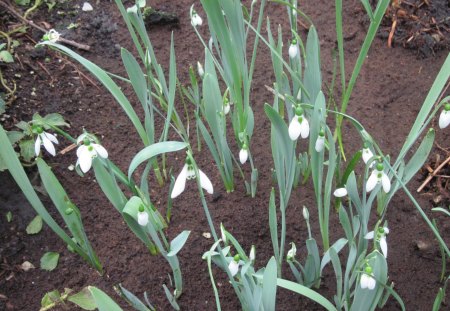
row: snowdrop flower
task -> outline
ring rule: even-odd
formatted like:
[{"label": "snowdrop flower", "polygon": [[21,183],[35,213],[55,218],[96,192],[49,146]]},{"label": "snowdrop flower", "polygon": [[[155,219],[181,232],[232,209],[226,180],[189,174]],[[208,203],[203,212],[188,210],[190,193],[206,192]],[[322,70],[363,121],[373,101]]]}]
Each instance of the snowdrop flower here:
[{"label": "snowdrop flower", "polygon": [[[362,150],[362,156],[364,163],[366,163],[367,165],[368,162],[374,155],[369,147],[370,146],[366,143],[365,142],[364,147]],[[371,164],[371,168],[374,164],[374,163],[373,161]]]},{"label": "snowdrop flower", "polygon": [[104,147],[97,143],[97,140],[91,135],[87,133],[83,133],[85,134],[80,135],[77,140],[77,144],[80,145],[77,150],[77,155],[78,159],[76,165],[80,167],[80,168],[83,173],[87,173],[91,167],[93,159],[100,155],[101,158],[108,159],[108,153]]},{"label": "snowdrop flower", "polygon": [[441,113],[439,119],[439,127],[442,129],[446,128],[450,123],[450,103],[446,103],[448,104],[445,104],[444,108]]},{"label": "snowdrop flower", "polygon": [[296,57],[298,53],[297,39],[296,41],[295,37],[291,42],[289,49],[289,57],[292,59]]},{"label": "snowdrop flower", "polygon": [[299,106],[298,105],[295,109],[295,115],[291,121],[289,127],[289,135],[291,139],[291,140],[295,140],[301,135],[302,138],[307,138],[309,135],[309,123],[307,119],[305,117],[303,113],[303,109]]},{"label": "snowdrop flower", "polygon": [[338,198],[346,196],[348,194],[347,190],[344,185],[344,187],[338,188],[334,191],[333,195]]},{"label": "snowdrop flower", "polygon": [[369,192],[373,190],[379,183],[382,183],[382,186],[385,193],[387,193],[390,191],[391,185],[389,178],[383,170],[384,168],[382,163],[378,163],[375,168],[372,172],[366,184],[366,191]]},{"label": "snowdrop flower", "polygon": [[307,208],[305,207],[307,206],[303,206],[302,213],[305,220],[308,221],[309,219],[309,212]]},{"label": "snowdrop flower", "polygon": [[249,255],[249,260],[253,262],[254,262],[256,256],[256,252],[254,244],[253,246],[252,244],[251,249]]},{"label": "snowdrop flower", "polygon": [[60,38],[60,33],[53,29],[52,29],[42,37],[44,41],[49,41],[53,43],[57,42]]},{"label": "snowdrop flower", "polygon": [[226,231],[222,223],[221,223],[220,227],[221,233],[221,238],[224,244],[227,244],[227,240]]},{"label": "snowdrop flower", "polygon": [[138,212],[137,217],[138,224],[141,226],[145,226],[147,225],[149,220],[149,216],[145,209],[143,205],[141,205]]},{"label": "snowdrop flower", "polygon": [[35,155],[39,157],[41,146],[43,145],[46,150],[53,156],[55,156],[56,152],[55,148],[53,144],[58,144],[58,141],[56,137],[52,134],[46,132],[41,128],[43,127],[36,127],[35,132],[37,133],[37,137],[35,143]]},{"label": "snowdrop flower", "polygon": [[230,262],[228,267],[233,277],[238,273],[239,269],[239,265],[240,257],[239,255],[235,255],[231,261]]},{"label": "snowdrop flower", "polygon": [[[386,236],[389,232],[389,229],[386,227],[379,227],[376,236],[376,241],[378,242],[382,252],[385,258],[387,258],[387,253],[388,253]],[[371,231],[366,234],[364,238],[367,239],[374,239],[375,237],[374,231]]]},{"label": "snowdrop flower", "polygon": [[244,143],[241,150],[240,149],[239,155],[240,163],[243,164],[248,160],[248,148],[246,144]]},{"label": "snowdrop flower", "polygon": [[325,143],[325,134],[323,130],[321,129],[319,133],[319,135],[316,141],[315,145],[315,149],[319,154],[322,150],[323,151]]},{"label": "snowdrop flower", "polygon": [[376,285],[376,281],[373,277],[372,269],[370,266],[366,266],[366,267],[362,275],[361,274],[360,285],[362,289],[367,289],[372,290],[374,289]]},{"label": "snowdrop flower", "polygon": [[[185,188],[186,180],[195,179],[196,177],[195,171],[190,159],[188,157],[184,166],[180,173],[176,179],[171,195],[172,200],[173,199],[179,196],[183,192]],[[198,168],[200,183],[202,188],[206,190],[209,194],[213,194],[213,186],[209,178]]]},{"label": "snowdrop flower", "polygon": [[197,26],[201,26],[203,22],[202,19],[192,7],[191,10],[191,22],[192,26],[197,27]]},{"label": "snowdrop flower", "polygon": [[287,261],[292,261],[294,260],[296,255],[296,251],[297,251],[295,243],[292,242],[291,244],[291,248],[288,252],[286,257]]},{"label": "snowdrop flower", "polygon": [[226,98],[225,97],[223,104],[223,114],[226,115],[230,112],[230,104],[228,99]]},{"label": "snowdrop flower", "polygon": [[204,74],[204,70],[202,64],[199,62],[197,62],[197,66],[198,76],[199,74],[200,78],[203,78]]}]

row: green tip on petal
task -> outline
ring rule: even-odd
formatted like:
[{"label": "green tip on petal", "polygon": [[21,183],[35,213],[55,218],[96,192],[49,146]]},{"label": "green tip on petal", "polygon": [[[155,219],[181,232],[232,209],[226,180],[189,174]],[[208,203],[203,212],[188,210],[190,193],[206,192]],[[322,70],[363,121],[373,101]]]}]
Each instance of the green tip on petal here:
[{"label": "green tip on petal", "polygon": [[370,146],[370,144],[366,141],[365,140],[363,147],[365,148],[363,149],[368,149]]}]

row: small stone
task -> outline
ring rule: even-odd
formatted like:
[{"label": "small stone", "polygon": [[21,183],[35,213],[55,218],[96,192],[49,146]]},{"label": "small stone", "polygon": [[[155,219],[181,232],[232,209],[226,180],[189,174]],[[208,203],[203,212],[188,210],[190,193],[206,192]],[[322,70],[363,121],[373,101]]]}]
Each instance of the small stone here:
[{"label": "small stone", "polygon": [[82,7],[82,11],[88,12],[89,11],[93,11],[93,8],[91,4],[87,2],[84,2]]},{"label": "small stone", "polygon": [[68,166],[68,170],[71,171],[73,171],[75,167],[74,166],[73,164],[72,164]]},{"label": "small stone", "polygon": [[35,266],[31,263],[28,261],[26,261],[22,263],[21,266],[20,266],[22,270],[26,272],[32,269],[35,269]]},{"label": "small stone", "polygon": [[430,247],[431,246],[430,243],[420,240],[416,241],[416,246],[418,250],[423,251],[427,251]]},{"label": "small stone", "polygon": [[210,239],[211,237],[211,233],[207,232],[205,232],[201,235],[207,239]]}]

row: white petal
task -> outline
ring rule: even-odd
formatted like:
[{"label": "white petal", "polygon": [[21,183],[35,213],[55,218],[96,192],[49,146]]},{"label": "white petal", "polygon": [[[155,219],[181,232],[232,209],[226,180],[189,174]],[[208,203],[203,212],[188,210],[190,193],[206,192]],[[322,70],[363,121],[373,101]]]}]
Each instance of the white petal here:
[{"label": "white petal", "polygon": [[364,273],[363,273],[360,280],[360,285],[362,289],[364,289],[368,287],[368,282],[369,276]]},{"label": "white petal", "polygon": [[384,229],[385,234],[389,234],[389,231],[388,227],[384,227],[383,229]]},{"label": "white petal", "polygon": [[238,273],[239,267],[239,263],[237,263],[233,258],[230,262],[229,266],[228,267],[230,271],[232,276],[234,276]]},{"label": "white petal", "polygon": [[445,108],[441,113],[439,119],[439,127],[442,129],[446,128],[450,123],[450,111],[445,111]]},{"label": "white petal", "polygon": [[199,15],[195,13],[192,17],[191,22],[194,27],[199,26],[203,25],[202,24],[202,19]]},{"label": "white petal", "polygon": [[35,142],[35,155],[38,156],[39,156],[40,152],[41,143],[41,139],[39,135],[38,135]]},{"label": "white petal", "polygon": [[108,158],[108,153],[106,149],[102,146],[98,144],[93,143],[91,144],[98,155],[103,158],[106,159]]},{"label": "white petal", "polygon": [[246,162],[248,159],[248,150],[244,149],[241,149],[239,153],[239,155],[240,163],[242,164],[246,163]]},{"label": "white petal", "polygon": [[362,151],[362,156],[364,163],[367,163],[373,156],[373,155],[372,151],[368,148],[364,148]]},{"label": "white petal", "polygon": [[43,134],[52,142],[56,144],[58,144],[59,143],[55,135],[45,132]]},{"label": "white petal", "polygon": [[199,169],[199,175],[201,187],[206,190],[209,194],[213,194],[213,186],[210,180],[206,175],[206,174]]},{"label": "white petal", "polygon": [[255,247],[256,246],[252,245],[249,255],[249,257],[250,261],[254,261],[256,256],[255,257],[256,250],[255,252]]},{"label": "white petal", "polygon": [[87,2],[84,2],[83,6],[82,7],[82,11],[88,12],[89,11],[93,11],[93,8],[91,4]]},{"label": "white petal", "polygon": [[226,116],[230,111],[230,104],[228,103],[224,105],[223,108],[223,112]]},{"label": "white petal", "polygon": [[380,239],[380,247],[383,254],[386,259],[387,257],[388,250],[387,247],[387,241],[385,236],[382,236]]},{"label": "white petal", "polygon": [[367,287],[369,290],[373,290],[374,289],[376,285],[376,281],[373,277],[369,276],[368,275],[367,283]]},{"label": "white petal", "polygon": [[84,173],[88,172],[92,165],[92,156],[87,146],[83,145],[78,148],[77,153],[80,167],[83,173]]},{"label": "white petal", "polygon": [[183,167],[176,180],[171,194],[171,198],[173,199],[180,195],[183,191],[184,191],[187,177],[188,170],[188,166],[186,163]]},{"label": "white petal", "polygon": [[391,184],[389,179],[387,175],[383,172],[382,174],[382,178],[381,179],[384,192],[387,193],[389,192],[391,188]]},{"label": "white petal", "polygon": [[315,146],[315,150],[320,153],[322,150],[323,152],[324,146],[324,138],[325,137],[319,136],[316,141]]},{"label": "white petal", "polygon": [[302,119],[301,126],[300,124],[301,130],[300,129],[301,134],[301,137],[304,139],[308,137],[310,129],[308,120],[304,117]]},{"label": "white petal", "polygon": [[197,66],[198,74],[201,78],[202,77],[204,76],[204,70],[202,64],[199,62],[197,62]]},{"label": "white petal", "polygon": [[146,226],[148,223],[149,216],[147,212],[143,211],[145,212],[138,212],[138,224],[141,226]]},{"label": "white petal", "polygon": [[339,188],[335,190],[333,194],[334,194],[335,197],[343,197],[347,195],[347,189],[344,187],[340,188]]},{"label": "white petal", "polygon": [[375,169],[371,174],[366,184],[366,192],[369,192],[373,190],[376,186],[378,182],[377,172]]},{"label": "white petal", "polygon": [[42,141],[46,150],[53,156],[57,155],[56,154],[56,151],[54,146],[52,142],[43,134],[41,134]]},{"label": "white petal", "polygon": [[374,237],[374,231],[370,231],[372,232],[368,232],[365,236],[364,238],[367,239],[373,239]]},{"label": "white petal", "polygon": [[298,116],[294,116],[294,117],[291,121],[289,127],[289,133],[290,139],[294,141],[297,140],[301,133],[301,126],[298,120]]},{"label": "white petal", "polygon": [[296,57],[298,52],[298,48],[297,45],[291,44],[289,48],[289,55],[291,59],[292,57],[292,59]]}]

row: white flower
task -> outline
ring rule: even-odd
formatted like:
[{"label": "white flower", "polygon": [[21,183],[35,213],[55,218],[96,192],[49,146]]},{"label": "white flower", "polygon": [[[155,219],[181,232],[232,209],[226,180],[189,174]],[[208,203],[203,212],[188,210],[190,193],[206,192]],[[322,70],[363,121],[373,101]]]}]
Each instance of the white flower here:
[{"label": "white flower", "polygon": [[336,197],[340,197],[338,198],[346,196],[348,193],[346,188],[344,187],[340,187],[342,188],[338,188],[334,191],[333,195]]},{"label": "white flower", "polygon": [[315,144],[315,148],[316,152],[321,153],[319,152],[323,151],[325,143],[325,135],[323,131],[324,130],[321,130]]},{"label": "white flower", "polygon": [[305,207],[307,206],[303,206],[302,213],[305,220],[308,221],[309,219],[309,212],[307,208]]},{"label": "white flower", "polygon": [[[376,238],[376,241],[378,241],[382,252],[385,258],[387,258],[388,251],[387,246],[387,241],[386,236],[389,232],[389,229],[386,227],[379,227],[378,230]],[[374,239],[375,236],[374,231],[371,231],[366,234],[364,238],[367,239]]]},{"label": "white flower", "polygon": [[382,186],[385,193],[387,193],[390,191],[391,185],[389,178],[383,170],[383,165],[379,162],[376,167],[372,172],[366,184],[366,191],[369,192],[373,190],[379,183],[382,183]]},{"label": "white flower", "polygon": [[[374,155],[370,149],[369,147],[364,147],[366,148],[363,148],[362,152],[362,156],[364,163],[366,163],[367,164],[368,162]],[[372,166],[374,162],[373,161],[371,166]]]},{"label": "white flower", "polygon": [[[195,171],[193,166],[189,162],[191,161],[187,160],[176,180],[171,194],[171,198],[173,199],[180,195],[185,189],[186,180],[193,179],[196,177]],[[209,194],[213,194],[213,186],[209,178],[198,168],[200,183],[202,188],[206,190]]]},{"label": "white flower", "polygon": [[193,10],[192,11],[191,19],[191,23],[194,27],[199,26],[201,26],[203,21],[202,22],[202,18]]},{"label": "white flower", "polygon": [[296,39],[293,39],[289,47],[289,57],[292,59],[296,57],[298,53],[298,47]]},{"label": "white flower", "polygon": [[444,108],[441,112],[439,119],[439,127],[442,129],[446,128],[450,123],[450,103],[447,103],[444,107]]},{"label": "white flower", "polygon": [[221,223],[220,227],[221,233],[221,238],[223,242],[223,243],[227,244],[227,240],[226,231],[222,223]]},{"label": "white flower", "polygon": [[89,11],[93,11],[93,8],[91,4],[87,2],[84,2],[82,7],[82,11],[89,12]]},{"label": "white flower", "polygon": [[240,259],[239,255],[235,255],[233,259],[230,262],[228,267],[233,277],[238,273],[239,269]]},{"label": "white flower", "polygon": [[137,220],[139,225],[141,226],[145,226],[147,225],[149,220],[149,216],[147,212],[145,211],[139,211],[137,215],[138,219]]},{"label": "white flower", "polygon": [[202,78],[204,75],[204,70],[202,64],[199,62],[197,62],[197,67],[198,75]]},{"label": "white flower", "polygon": [[291,249],[288,252],[286,257],[287,261],[293,261],[295,259],[297,248],[296,250],[296,246],[292,241],[291,245]]},{"label": "white flower", "polygon": [[309,123],[307,119],[305,117],[303,113],[303,109],[301,107],[297,107],[295,113],[295,115],[291,121],[289,127],[289,135],[291,139],[292,140],[296,140],[301,135],[302,138],[307,138],[309,135]]},{"label": "white flower", "polygon": [[223,111],[224,115],[227,115],[230,111],[230,104],[228,100],[226,98],[223,104]]},{"label": "white flower", "polygon": [[36,156],[39,156],[41,146],[43,145],[46,150],[53,156],[55,156],[56,152],[55,148],[53,144],[58,144],[58,141],[56,137],[52,134],[46,132],[41,129],[43,128],[38,128],[37,130],[38,134],[35,143],[35,152]]},{"label": "white flower", "polygon": [[102,158],[107,159],[108,157],[108,153],[104,147],[97,143],[94,137],[86,133],[85,134],[80,135],[77,140],[77,144],[81,144],[80,145],[77,150],[77,155],[78,159],[76,165],[79,165],[83,173],[88,172],[92,165],[92,160],[98,156]]},{"label": "white flower", "polygon": [[53,43],[57,42],[60,38],[60,33],[53,29],[52,29],[45,35],[44,36],[44,40],[49,41]]},{"label": "white flower", "polygon": [[253,262],[255,260],[256,254],[255,246],[253,245],[252,244],[251,249],[249,255],[249,260]]},{"label": "white flower", "polygon": [[376,285],[376,281],[372,276],[373,274],[368,275],[370,274],[363,273],[361,276],[360,283],[361,288],[363,289],[367,289],[372,290],[374,289]]},{"label": "white flower", "polygon": [[242,164],[246,163],[246,162],[248,159],[248,149],[245,143],[239,153],[239,155],[240,163]]}]

